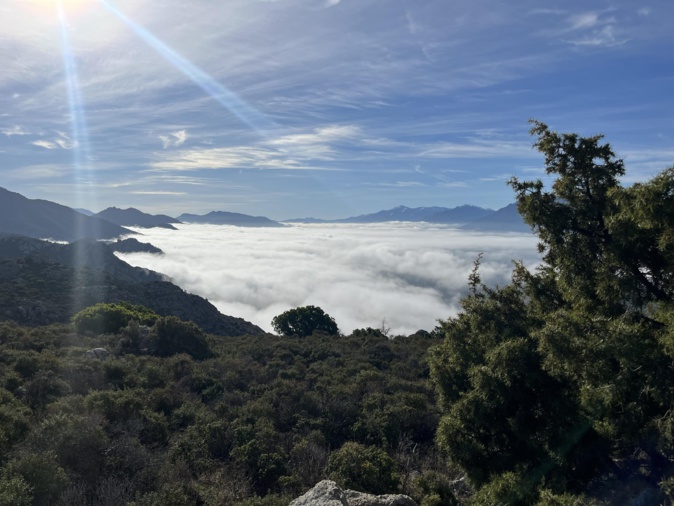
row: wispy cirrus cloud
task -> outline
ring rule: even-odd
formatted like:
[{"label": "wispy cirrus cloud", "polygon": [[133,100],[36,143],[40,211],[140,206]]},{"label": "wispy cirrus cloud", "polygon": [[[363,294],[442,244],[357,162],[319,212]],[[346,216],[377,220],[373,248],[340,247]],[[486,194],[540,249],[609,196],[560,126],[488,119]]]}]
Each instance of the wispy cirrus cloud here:
[{"label": "wispy cirrus cloud", "polygon": [[361,131],[358,127],[349,125],[322,127],[308,133],[297,133],[284,135],[265,141],[261,141],[254,145],[213,148],[199,148],[158,155],[158,159],[149,164],[153,170],[185,171],[207,169],[242,169],[335,170],[325,166],[316,165],[316,162],[334,160],[336,151],[335,144],[351,142],[357,138]]},{"label": "wispy cirrus cloud", "polygon": [[17,136],[22,136],[31,135],[31,133],[22,127],[17,125],[13,126],[14,127],[4,128],[0,129],[0,133],[8,137]]},{"label": "wispy cirrus cloud", "polygon": [[178,147],[183,145],[187,140],[189,136],[186,130],[182,130],[173,132],[168,135],[160,135],[159,138],[163,144],[163,148],[166,149],[170,147]]},{"label": "wispy cirrus cloud", "polygon": [[49,150],[54,150],[58,149],[71,150],[77,147],[77,143],[71,140],[69,136],[62,132],[57,132],[57,136],[49,140],[42,139],[31,142],[32,145],[43,148]]}]

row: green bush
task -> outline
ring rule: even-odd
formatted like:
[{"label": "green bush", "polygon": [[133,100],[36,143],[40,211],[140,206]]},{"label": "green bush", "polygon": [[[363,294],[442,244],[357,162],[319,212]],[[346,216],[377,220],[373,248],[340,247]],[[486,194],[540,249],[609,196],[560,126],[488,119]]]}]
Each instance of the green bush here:
[{"label": "green bush", "polygon": [[159,317],[152,328],[150,336],[152,343],[152,355],[165,357],[178,354],[185,353],[198,360],[202,360],[214,356],[206,340],[205,334],[198,326],[191,322],[185,322],[174,316]]},{"label": "green bush", "polygon": [[[29,486],[33,496],[32,506],[46,506],[54,503],[69,485],[69,480],[63,468],[58,465],[54,453],[48,452],[23,456],[11,462],[4,468],[3,481],[19,477]],[[20,481],[14,480],[11,488],[18,497],[23,500],[26,496],[26,490],[21,491],[22,487]]]},{"label": "green bush", "polygon": [[33,498],[30,485],[20,476],[0,477],[0,506],[30,506],[32,502]]},{"label": "green bush", "polygon": [[311,306],[312,305],[289,310],[273,318],[272,323],[273,328],[278,334],[289,337],[293,336],[306,337],[310,336],[315,332],[319,332],[331,335],[337,335],[339,331],[335,320],[319,307]]},{"label": "green bush", "polygon": [[118,303],[100,303],[89,307],[77,313],[72,319],[72,321],[78,333],[84,333],[89,332],[98,334],[105,333],[116,333],[121,329],[125,327],[132,321],[136,321],[146,325],[151,325],[156,321],[159,316],[151,310],[142,306],[134,305],[127,302],[122,302]]},{"label": "green bush", "polygon": [[343,487],[373,494],[380,494],[395,493],[400,486],[400,480],[396,470],[395,462],[385,451],[377,447],[367,446],[354,442],[348,442],[330,456],[327,470],[330,478]]}]

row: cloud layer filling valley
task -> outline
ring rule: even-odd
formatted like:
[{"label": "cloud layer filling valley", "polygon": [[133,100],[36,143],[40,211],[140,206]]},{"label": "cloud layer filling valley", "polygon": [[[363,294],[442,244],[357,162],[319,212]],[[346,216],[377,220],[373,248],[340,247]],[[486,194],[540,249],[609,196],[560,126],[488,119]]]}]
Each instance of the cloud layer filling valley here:
[{"label": "cloud layer filling valley", "polygon": [[523,260],[526,266],[534,266],[538,260],[535,237],[521,234],[479,234],[423,224],[385,224],[367,225],[294,225],[279,229],[242,228],[212,225],[179,225],[179,231],[159,229],[142,230],[141,242],[150,242],[165,251],[164,257],[145,254],[119,254],[126,262],[166,274],[183,289],[206,298],[225,314],[244,318],[271,332],[271,318],[290,308],[315,304],[334,317],[343,333],[365,327],[381,327],[383,319],[394,334],[409,334],[421,329],[432,330],[440,319],[445,319],[459,312],[459,299],[467,292],[467,277],[479,252],[485,253],[480,270],[483,281],[490,285],[507,283],[512,269],[512,259]]}]

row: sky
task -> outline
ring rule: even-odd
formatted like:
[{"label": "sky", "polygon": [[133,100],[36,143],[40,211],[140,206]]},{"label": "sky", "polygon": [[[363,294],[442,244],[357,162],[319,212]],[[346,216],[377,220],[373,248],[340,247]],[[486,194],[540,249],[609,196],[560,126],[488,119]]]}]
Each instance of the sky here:
[{"label": "sky", "polygon": [[522,179],[545,178],[542,155],[532,150],[528,120],[535,117],[557,131],[604,135],[627,166],[626,184],[646,179],[673,164],[674,68],[672,64],[674,4],[670,1],[423,0],[1,0],[0,15],[0,186],[27,196],[98,211],[110,206],[174,215],[222,210],[277,218],[341,218],[397,207],[477,205],[497,209],[515,200],[506,182],[512,175]]},{"label": "sky", "polygon": [[349,333],[358,328],[389,328],[392,335],[408,335],[421,329],[434,330],[438,320],[454,316],[460,311],[460,298],[467,294],[467,279],[479,254],[483,253],[479,271],[483,282],[489,286],[504,285],[510,280],[514,258],[531,269],[539,263],[534,234],[486,234],[421,223],[385,223],[380,224],[336,224],[310,225],[302,224],[270,229],[211,225],[181,224],[178,231],[162,229],[137,229],[144,236],[137,238],[161,248],[165,255],[137,253],[117,255],[128,263],[164,273],[185,290],[206,298],[222,313],[244,318],[270,332],[272,318],[291,308],[313,305],[318,306],[334,318],[342,332]]}]

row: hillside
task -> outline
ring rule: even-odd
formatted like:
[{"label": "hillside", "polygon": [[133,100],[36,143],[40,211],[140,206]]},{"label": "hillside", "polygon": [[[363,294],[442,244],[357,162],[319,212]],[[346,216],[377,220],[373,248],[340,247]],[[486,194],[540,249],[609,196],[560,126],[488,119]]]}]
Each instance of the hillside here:
[{"label": "hillside", "polygon": [[90,217],[68,207],[45,200],[31,200],[17,193],[0,188],[0,233],[9,234],[18,234],[35,238],[46,238],[61,241],[72,241],[83,238],[100,239],[111,239],[122,235],[133,234],[132,231],[96,217]]},{"label": "hillside", "polygon": [[188,293],[170,282],[161,274],[144,269],[133,267],[118,259],[106,244],[85,241],[62,245],[15,236],[0,238],[0,320],[7,319],[28,325],[43,325],[68,321],[76,312],[95,303],[126,301],[148,307],[161,315],[172,315],[194,322],[207,332],[225,336],[263,333],[260,328],[242,319],[223,315],[205,299]]},{"label": "hillside", "polygon": [[188,214],[188,213],[180,215],[178,218],[181,222],[190,223],[208,224],[229,225],[245,227],[282,227],[283,225],[266,217],[260,216],[253,216],[237,213],[218,211],[213,211],[205,215]]},{"label": "hillside", "polygon": [[468,230],[488,232],[526,232],[531,233],[531,227],[525,223],[518,211],[516,204],[511,204],[494,212],[487,214],[480,218],[465,224],[461,228]]},{"label": "hillside", "polygon": [[154,215],[146,213],[134,208],[122,209],[114,207],[110,207],[98,213],[94,216],[101,218],[120,226],[135,226],[145,228],[162,227],[160,228],[176,229],[171,225],[182,223],[178,220],[166,215]]}]

